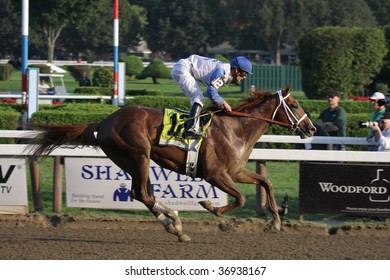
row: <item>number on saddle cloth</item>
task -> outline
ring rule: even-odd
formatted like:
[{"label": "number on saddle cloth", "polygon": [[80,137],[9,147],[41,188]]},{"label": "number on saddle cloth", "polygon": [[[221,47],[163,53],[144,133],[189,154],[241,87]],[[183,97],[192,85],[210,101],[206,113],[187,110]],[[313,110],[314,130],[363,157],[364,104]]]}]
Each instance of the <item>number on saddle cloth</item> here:
[{"label": "number on saddle cloth", "polygon": [[[186,126],[186,122],[188,118],[189,114],[179,109],[165,109],[163,119],[163,130],[161,134],[159,144],[162,145],[169,145],[182,146],[180,143],[184,144],[183,148],[187,148],[186,147],[189,142],[189,139],[184,139],[182,136]],[[211,117],[212,116],[208,115],[200,118],[200,129],[203,134],[211,122]]]},{"label": "number on saddle cloth", "polygon": [[[181,136],[182,132],[186,125],[186,120],[189,116],[190,115],[186,112],[182,112],[175,109],[173,113],[171,114],[164,114],[164,131],[166,125],[168,130],[169,126],[168,123],[169,122],[165,122],[165,116],[169,116],[171,129],[169,129],[167,133],[170,136]],[[165,112],[167,112],[166,109]]]}]

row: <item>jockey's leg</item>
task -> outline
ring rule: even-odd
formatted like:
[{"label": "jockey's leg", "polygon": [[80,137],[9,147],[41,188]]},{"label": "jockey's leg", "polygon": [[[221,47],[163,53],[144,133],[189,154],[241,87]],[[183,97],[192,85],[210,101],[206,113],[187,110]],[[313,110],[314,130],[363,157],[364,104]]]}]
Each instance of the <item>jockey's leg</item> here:
[{"label": "jockey's leg", "polygon": [[189,116],[186,127],[186,131],[183,133],[183,137],[187,139],[195,139],[204,138],[202,137],[204,136],[199,133],[199,125],[200,113],[202,109],[202,105],[198,103],[194,103],[191,108]]}]

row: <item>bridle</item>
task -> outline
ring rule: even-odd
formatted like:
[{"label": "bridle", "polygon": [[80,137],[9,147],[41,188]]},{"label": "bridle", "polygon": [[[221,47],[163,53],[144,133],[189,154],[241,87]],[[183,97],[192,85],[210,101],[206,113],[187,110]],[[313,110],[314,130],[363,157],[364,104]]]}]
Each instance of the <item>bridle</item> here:
[{"label": "bridle", "polygon": [[[235,111],[225,112],[229,115],[239,116],[246,117],[263,120],[270,123],[273,123],[290,128],[294,133],[298,128],[299,125],[307,116],[306,112],[299,120],[296,116],[292,111],[287,104],[285,100],[286,99],[290,96],[289,92],[284,98],[281,90],[278,91],[279,102],[278,106],[275,109],[272,115],[271,119],[267,118],[257,115],[245,113]],[[281,122],[274,119],[277,113],[277,112],[282,106],[288,118],[289,122],[290,123]]]}]

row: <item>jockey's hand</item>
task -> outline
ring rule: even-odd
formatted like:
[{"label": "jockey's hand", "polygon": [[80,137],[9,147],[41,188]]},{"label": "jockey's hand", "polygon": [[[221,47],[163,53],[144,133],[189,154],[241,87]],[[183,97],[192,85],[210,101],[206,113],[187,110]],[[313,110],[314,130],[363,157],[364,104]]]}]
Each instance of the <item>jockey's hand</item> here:
[{"label": "jockey's hand", "polygon": [[232,110],[229,104],[225,101],[224,102],[220,107],[222,109],[224,109],[230,112],[231,110],[232,112]]}]

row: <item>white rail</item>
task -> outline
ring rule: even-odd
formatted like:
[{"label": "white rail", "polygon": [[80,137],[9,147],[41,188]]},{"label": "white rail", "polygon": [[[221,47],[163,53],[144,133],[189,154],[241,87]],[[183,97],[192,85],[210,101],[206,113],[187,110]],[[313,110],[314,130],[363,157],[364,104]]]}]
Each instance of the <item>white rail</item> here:
[{"label": "white rail", "polygon": [[[78,95],[44,95],[40,94],[38,98],[41,99],[65,99],[86,100],[97,100],[95,99],[102,100],[111,100],[113,96],[103,95],[99,96],[89,95],[82,95],[84,96]],[[17,94],[1,94],[0,92],[0,99],[5,98],[9,98],[21,100],[22,98],[21,93]],[[126,96],[125,99],[131,99],[135,97],[130,96]]]},{"label": "white rail", "polygon": [[[254,149],[250,156],[249,160],[286,160],[309,161],[334,161],[374,163],[379,162],[386,163],[390,162],[390,154],[386,152],[350,151],[314,150],[276,149]],[[293,143],[324,143],[354,145],[369,145],[365,138],[344,137],[314,137],[306,139],[301,139],[297,136],[263,135],[258,142]],[[105,157],[105,155],[100,149],[96,149],[92,147],[64,146],[55,150],[50,154],[51,156],[88,157]],[[28,156],[29,152],[26,144],[0,144],[0,156]],[[35,136],[37,132],[33,131],[0,130],[0,138],[30,138]]]}]

